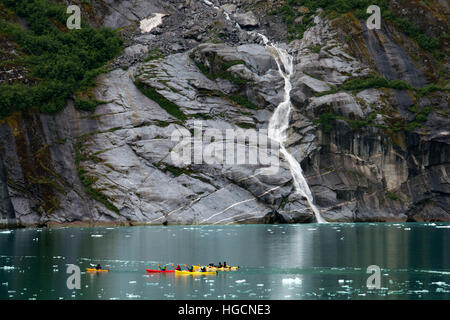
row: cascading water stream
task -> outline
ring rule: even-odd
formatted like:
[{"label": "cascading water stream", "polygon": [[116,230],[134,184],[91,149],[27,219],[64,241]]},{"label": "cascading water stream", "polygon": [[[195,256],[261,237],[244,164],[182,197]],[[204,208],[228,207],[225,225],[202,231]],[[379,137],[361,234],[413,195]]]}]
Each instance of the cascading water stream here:
[{"label": "cascading water stream", "polygon": [[326,223],[326,221],[322,218],[318,209],[313,202],[313,197],[311,191],[307,182],[303,175],[303,171],[299,163],[287,150],[285,146],[285,143],[287,139],[287,131],[289,124],[291,109],[291,104],[290,93],[292,89],[292,85],[290,79],[294,71],[293,64],[293,57],[289,55],[287,51],[270,44],[268,44],[267,38],[261,35],[267,48],[276,61],[280,75],[283,77],[285,83],[283,100],[278,106],[274,112],[269,122],[268,131],[269,138],[279,143],[281,153],[289,164],[291,174],[292,174],[295,188],[297,193],[304,197],[313,211],[316,219],[318,223]]},{"label": "cascading water stream", "polygon": [[[255,32],[248,32],[256,35],[263,40],[264,44],[276,61],[280,75],[283,77],[285,83],[284,88],[284,95],[283,100],[276,109],[269,122],[268,129],[268,137],[279,144],[281,153],[289,164],[291,174],[293,175],[294,186],[297,193],[305,198],[313,211],[317,222],[320,223],[328,223],[322,217],[318,209],[313,202],[313,197],[311,191],[307,182],[303,175],[303,171],[298,161],[289,153],[284,145],[287,139],[287,131],[289,124],[291,109],[291,102],[290,93],[292,89],[292,85],[290,79],[294,71],[293,64],[293,57],[285,50],[280,48],[275,45],[270,43],[267,37],[262,34]],[[203,0],[207,5],[212,6],[218,10],[220,9],[207,0]],[[223,12],[227,20],[232,21],[228,13]],[[237,22],[234,22],[239,30],[242,30]]]},{"label": "cascading water stream", "polygon": [[286,149],[285,144],[287,137],[287,130],[289,126],[290,115],[292,106],[291,102],[290,93],[292,89],[292,85],[290,79],[294,72],[293,63],[293,57],[287,51],[269,43],[268,38],[260,33],[256,33],[263,41],[266,47],[274,58],[277,64],[278,70],[285,82],[283,100],[275,110],[269,122],[268,129],[268,137],[279,144],[281,153],[289,164],[290,170],[293,177],[294,185],[296,192],[305,198],[313,211],[317,222],[320,223],[326,223],[327,221],[323,219],[318,209],[313,202],[313,197],[307,181],[303,175],[303,171],[298,161]]}]

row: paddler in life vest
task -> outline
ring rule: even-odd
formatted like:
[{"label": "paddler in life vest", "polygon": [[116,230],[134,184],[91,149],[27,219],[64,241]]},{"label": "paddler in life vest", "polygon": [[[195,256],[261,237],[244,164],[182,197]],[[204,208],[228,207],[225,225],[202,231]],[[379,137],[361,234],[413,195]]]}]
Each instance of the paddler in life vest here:
[{"label": "paddler in life vest", "polygon": [[159,266],[159,269],[162,271],[166,271],[166,266],[161,266],[163,267]]},{"label": "paddler in life vest", "polygon": [[98,264],[95,269],[97,270],[101,270],[101,266],[102,265]]},{"label": "paddler in life vest", "polygon": [[221,262],[219,262],[218,268],[222,268],[223,266]]},{"label": "paddler in life vest", "polygon": [[175,270],[180,271],[181,271],[181,269],[180,265],[177,265],[177,266]]}]

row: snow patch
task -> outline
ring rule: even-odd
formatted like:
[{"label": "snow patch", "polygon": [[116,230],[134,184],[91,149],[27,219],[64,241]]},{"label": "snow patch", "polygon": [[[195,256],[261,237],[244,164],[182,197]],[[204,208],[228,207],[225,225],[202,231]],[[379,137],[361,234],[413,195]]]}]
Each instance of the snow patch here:
[{"label": "snow patch", "polygon": [[153,29],[161,24],[162,24],[162,18],[167,14],[155,13],[155,16],[151,18],[141,20],[140,23],[141,34],[142,33],[148,33]]}]

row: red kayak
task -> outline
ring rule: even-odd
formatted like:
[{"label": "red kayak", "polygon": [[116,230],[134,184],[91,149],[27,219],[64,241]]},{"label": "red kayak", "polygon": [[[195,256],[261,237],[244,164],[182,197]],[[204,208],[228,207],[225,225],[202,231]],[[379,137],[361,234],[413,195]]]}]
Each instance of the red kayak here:
[{"label": "red kayak", "polygon": [[162,271],[164,270],[157,270],[147,269],[145,270],[149,273],[173,273],[176,271],[172,270],[168,270]]}]

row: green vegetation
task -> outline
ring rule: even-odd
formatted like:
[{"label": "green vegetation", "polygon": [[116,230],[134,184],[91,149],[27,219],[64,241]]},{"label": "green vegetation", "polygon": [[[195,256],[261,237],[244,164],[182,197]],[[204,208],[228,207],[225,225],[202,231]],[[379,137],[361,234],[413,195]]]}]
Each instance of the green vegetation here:
[{"label": "green vegetation", "polygon": [[243,107],[256,110],[258,109],[256,105],[245,97],[241,95],[235,94],[228,96],[230,100]]},{"label": "green vegetation", "polygon": [[227,70],[231,67],[235,65],[237,65],[241,64],[245,65],[245,62],[242,60],[232,60],[234,61],[224,62],[221,65],[222,72]]},{"label": "green vegetation", "polygon": [[244,129],[256,129],[256,125],[252,123],[239,122],[241,123],[236,123],[236,125]]},{"label": "green vegetation", "polygon": [[373,125],[373,121],[376,117],[377,115],[376,113],[372,113],[368,115],[368,117],[364,120],[359,120],[349,119],[345,119],[353,129],[358,130],[365,127],[369,127],[369,126]]},{"label": "green vegetation", "polygon": [[[288,31],[288,40],[301,39],[304,32],[310,27],[314,25],[313,16],[318,8],[322,8],[325,14],[333,18],[341,14],[353,12],[358,19],[366,19],[369,15],[365,12],[370,5],[376,5],[380,7],[383,18],[396,24],[399,29],[407,35],[415,40],[422,49],[432,52],[437,58],[443,54],[437,50],[441,47],[440,40],[448,38],[448,34],[443,34],[438,38],[434,37],[430,37],[420,31],[418,27],[408,19],[398,17],[389,9],[388,0],[286,0],[284,5],[277,11],[268,12],[270,14],[281,13],[287,25]],[[302,6],[308,9],[302,12],[297,9]]]},{"label": "green vegetation", "polygon": [[416,97],[422,97],[427,95],[433,92],[438,91],[450,92],[450,88],[444,87],[439,86],[435,84],[431,84],[426,86],[422,88],[416,88],[412,86],[408,83],[402,80],[387,80],[386,78],[376,75],[371,75],[361,78],[356,78],[347,80],[340,88],[334,88],[328,91],[321,92],[314,95],[317,96],[321,96],[335,93],[341,90],[356,91],[360,91],[365,89],[374,88],[388,88],[402,90],[408,90],[415,91]]},{"label": "green vegetation", "polygon": [[78,97],[76,97],[75,100],[75,107],[80,110],[87,111],[95,111],[96,107],[99,105],[109,103],[105,101],[101,101],[94,99],[86,99]]},{"label": "green vegetation", "polygon": [[157,126],[162,127],[167,127],[172,123],[170,122],[160,120],[156,120],[156,119],[154,120]]},{"label": "green vegetation", "polygon": [[196,171],[190,166],[183,168],[179,168],[160,161],[156,165],[159,169],[166,173],[166,172],[170,172],[172,174],[176,177],[180,176],[180,175],[184,174],[190,177],[201,181],[207,183],[209,183],[209,181],[198,174],[198,172]]},{"label": "green vegetation", "polygon": [[195,119],[208,120],[210,120],[214,118],[208,114],[202,113],[198,113],[196,114],[192,114],[188,116],[190,120],[191,119]]},{"label": "green vegetation", "polygon": [[309,47],[310,50],[315,53],[320,53],[321,47],[320,45],[316,45],[316,46]]},{"label": "green vegetation", "polygon": [[[93,79],[99,74],[105,71],[102,66],[121,52],[122,40],[111,30],[104,28],[98,30],[83,24],[80,30],[68,30],[65,25],[68,16],[65,12],[66,7],[46,0],[25,0],[21,1],[9,0],[1,0],[2,4],[25,20],[28,29],[23,28],[17,24],[0,20],[0,34],[5,35],[19,46],[22,55],[6,62],[11,65],[25,65],[31,72],[31,85],[20,83],[8,84],[4,83],[0,85],[0,118],[6,117],[16,110],[23,110],[33,107],[38,107],[41,112],[52,113],[59,111],[63,108],[67,99],[77,92],[90,89],[93,85]],[[86,103],[81,103],[81,106],[86,107]]]},{"label": "green vegetation", "polygon": [[401,199],[394,193],[388,193],[390,192],[386,193],[386,196],[390,199],[394,201],[400,201]]},{"label": "green vegetation", "polygon": [[343,14],[351,11],[355,11],[358,17],[365,17],[367,8],[371,5],[378,5],[385,12],[388,8],[388,0],[287,0],[285,6],[292,8],[294,6],[303,6],[307,8],[312,12],[314,12],[319,8],[321,8],[327,13],[335,12]]},{"label": "green vegetation", "polygon": [[359,129],[373,125],[373,121],[376,117],[377,113],[372,113],[364,120],[360,120],[350,119],[346,117],[337,115],[333,112],[327,112],[320,114],[319,119],[315,120],[315,125],[320,124],[324,132],[330,133],[337,119],[346,121],[354,130],[359,130]]},{"label": "green vegetation", "polygon": [[428,51],[433,52],[440,47],[440,43],[439,39],[434,37],[430,37],[424,34],[419,30],[417,26],[405,18],[394,18],[393,20],[400,30],[410,37],[417,41],[418,45],[423,49]]},{"label": "green vegetation", "polygon": [[412,90],[414,89],[411,85],[404,81],[400,80],[387,80],[386,78],[376,75],[372,75],[365,78],[361,78],[351,79],[347,80],[342,86],[341,88],[345,90],[355,90],[357,91],[369,88],[387,88],[405,90]]},{"label": "green vegetation", "polygon": [[[175,177],[177,177],[183,174],[185,174],[189,176],[192,172],[192,170],[184,168],[180,168],[170,165],[166,163],[163,163],[163,168],[162,168],[163,172],[168,172],[172,173]],[[161,166],[159,166],[160,167],[161,169]]]},{"label": "green vegetation", "polygon": [[[326,14],[342,14],[353,11],[358,18],[363,18],[367,16],[366,11],[370,5],[379,5],[383,13],[384,12],[388,11],[387,0],[286,0],[284,5],[279,9],[277,13],[281,13],[287,25],[288,31],[288,40],[301,39],[305,31],[309,28],[314,25],[313,18],[317,9],[322,8]],[[308,8],[302,12],[298,10],[298,7]]]},{"label": "green vegetation", "polygon": [[237,85],[244,85],[248,83],[248,81],[244,79],[235,76],[229,72],[225,71],[229,68],[234,65],[241,64],[245,64],[245,62],[241,60],[237,60],[228,62],[223,62],[221,65],[221,70],[218,72],[211,72],[208,67],[196,61],[191,54],[191,58],[196,65],[205,76],[214,81],[219,78],[228,80],[233,83]]},{"label": "green vegetation", "polygon": [[183,121],[187,120],[188,118],[180,109],[177,105],[164,97],[164,96],[157,92],[155,88],[146,85],[136,80],[135,84],[138,89],[146,96],[157,103],[170,114],[179,119]]},{"label": "green vegetation", "polygon": [[431,84],[421,88],[417,89],[416,87],[415,91],[416,89],[416,96],[419,97],[427,96],[429,94],[436,91],[443,91],[450,92],[450,88],[448,87],[442,87],[435,84]]},{"label": "green vegetation", "polygon": [[314,121],[315,125],[320,124],[322,128],[325,133],[330,133],[333,127],[335,121],[337,117],[334,113],[328,112],[326,113],[324,113],[320,114],[319,119]]},{"label": "green vegetation", "polygon": [[409,132],[413,130],[417,127],[421,127],[428,119],[429,114],[433,112],[433,110],[431,107],[427,107],[421,108],[423,109],[419,111],[419,106],[415,105],[407,109],[410,111],[416,114],[415,120],[408,122],[405,124],[400,123],[396,122],[394,131],[399,131],[404,130],[407,132]]},{"label": "green vegetation", "polygon": [[[230,68],[235,65],[244,64],[245,66],[245,61],[241,60],[236,60],[225,62],[220,63],[220,72],[212,74],[207,67],[201,63],[196,62],[193,55],[190,55],[191,58],[203,74],[205,74],[209,79],[214,80],[218,78],[227,79],[231,82],[237,85],[244,85],[248,83],[248,81],[244,79],[238,78],[226,71]],[[226,95],[221,92],[216,91],[211,93],[219,96],[225,99],[233,102],[242,107],[257,110],[258,108],[255,104],[246,97],[242,95],[238,94]]]},{"label": "green vegetation", "polygon": [[422,127],[427,120],[429,114],[434,110],[430,107],[424,107],[420,112],[418,106],[413,106],[409,108],[410,112],[416,113],[416,117],[411,121],[400,120],[398,119],[392,121],[388,121],[387,125],[380,125],[373,123],[377,116],[377,113],[370,113],[366,119],[362,120],[351,119],[347,117],[337,115],[330,106],[326,106],[326,110],[319,115],[319,118],[314,121],[314,124],[319,125],[325,133],[330,133],[336,124],[336,120],[343,120],[353,128],[351,129],[358,130],[368,127],[377,127],[387,129],[390,133],[401,132],[409,132],[418,127]]},{"label": "green vegetation", "polygon": [[158,48],[154,48],[150,50],[149,49],[147,57],[144,60],[144,62],[148,62],[150,61],[157,60],[164,57],[164,55],[162,51]]}]

